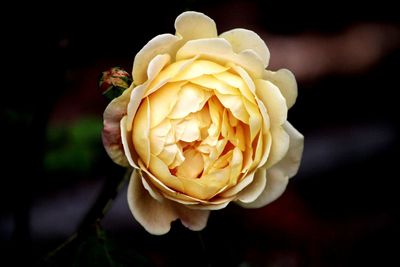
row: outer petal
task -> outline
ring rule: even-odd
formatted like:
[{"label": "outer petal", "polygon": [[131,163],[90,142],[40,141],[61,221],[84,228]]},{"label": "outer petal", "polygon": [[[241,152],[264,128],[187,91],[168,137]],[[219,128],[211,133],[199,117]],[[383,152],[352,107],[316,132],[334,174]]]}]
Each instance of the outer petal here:
[{"label": "outer petal", "polygon": [[141,84],[147,80],[147,71],[149,63],[154,57],[160,54],[168,54],[172,56],[175,54],[175,50],[177,49],[177,45],[180,39],[179,37],[169,34],[163,34],[155,37],[146,44],[136,55],[134,61],[132,75],[134,84],[138,85]]},{"label": "outer petal", "polygon": [[262,61],[265,69],[268,65],[270,57],[270,53],[265,43],[260,37],[259,35],[252,31],[245,29],[238,28],[240,29],[234,29],[223,33],[219,36],[229,41],[232,45],[233,49],[236,53],[240,53],[240,52],[248,49],[252,50],[259,56]]},{"label": "outer petal", "polygon": [[288,176],[279,170],[275,169],[267,170],[267,182],[266,186],[264,190],[258,198],[253,202],[249,203],[245,203],[239,200],[236,202],[241,206],[247,208],[259,208],[264,206],[270,203],[275,200],[285,191],[288,181]]},{"label": "outer petal", "polygon": [[210,18],[202,13],[190,11],[183,13],[176,18],[175,24],[176,34],[181,37],[186,41],[196,39],[217,37],[217,30],[215,22]]},{"label": "outer petal", "polygon": [[283,126],[284,130],[288,133],[289,137],[289,148],[287,153],[285,157],[279,162],[270,169],[277,169],[279,170],[290,178],[294,176],[297,172],[299,168],[303,151],[304,139],[303,135],[296,130],[289,122],[285,122]]},{"label": "outer petal", "polygon": [[102,133],[102,137],[103,143],[107,153],[114,162],[122,166],[130,166],[124,152],[123,146],[121,140],[121,134],[120,123],[121,119],[125,116],[130,96],[130,92],[132,91],[132,87],[128,88],[130,89],[125,90],[123,94],[119,97],[112,100],[106,108],[103,115],[103,121],[104,127]]},{"label": "outer petal", "polygon": [[144,187],[141,178],[135,170],[132,174],[128,190],[128,203],[131,211],[136,220],[151,234],[160,235],[167,233],[171,227],[171,222],[179,218],[185,226],[192,230],[202,230],[206,225],[209,214],[209,211],[197,210],[191,210],[179,204],[176,204],[166,199],[161,202],[154,199]]},{"label": "outer petal", "polygon": [[266,186],[266,169],[264,168],[260,168],[255,173],[253,182],[250,184],[243,190],[238,194],[238,200],[242,202],[247,203],[254,202],[260,195],[264,190]]},{"label": "outer petal", "polygon": [[283,96],[285,97],[287,106],[289,108],[293,106],[296,100],[298,93],[297,83],[295,78],[291,71],[290,71],[286,69],[281,69],[276,72],[266,70],[264,73],[264,79],[268,80],[275,84],[280,90]]}]

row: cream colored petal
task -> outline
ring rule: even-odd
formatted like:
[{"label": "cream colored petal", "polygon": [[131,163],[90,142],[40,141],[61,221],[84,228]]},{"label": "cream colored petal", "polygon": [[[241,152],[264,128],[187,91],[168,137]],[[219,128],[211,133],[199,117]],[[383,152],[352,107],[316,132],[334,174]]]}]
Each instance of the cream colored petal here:
[{"label": "cream colored petal", "polygon": [[149,233],[156,235],[162,235],[170,231],[172,221],[178,219],[178,215],[173,206],[166,200],[161,202],[153,198],[145,188],[139,175],[135,170],[132,174],[129,185],[127,194],[129,207],[134,217]]},{"label": "cream colored petal", "polygon": [[162,54],[166,54],[173,55],[176,48],[177,43],[179,42],[180,38],[174,35],[168,34],[163,34],[155,37],[151,40],[136,54],[133,65],[132,77],[133,77],[134,84],[139,85],[143,83],[148,79],[147,72],[148,67],[151,60],[158,55]]},{"label": "cream colored petal", "polygon": [[287,117],[287,108],[286,101],[277,87],[272,83],[268,81],[260,79],[255,80],[256,88],[256,93],[259,98],[264,104],[267,109],[268,114],[270,118],[272,125],[282,125],[286,121]]},{"label": "cream colored petal", "polygon": [[296,80],[292,72],[286,69],[281,69],[276,72],[266,70],[263,75],[264,79],[268,80],[275,84],[279,89],[284,97],[285,97],[288,108],[291,108],[294,104],[296,100],[298,93],[298,89]]},{"label": "cream colored petal", "polygon": [[296,130],[288,121],[283,126],[284,130],[288,133],[289,137],[289,146],[288,151],[284,158],[272,167],[271,169],[278,169],[290,178],[294,176],[297,172],[299,168],[301,160],[303,149],[304,143],[304,139],[303,135]]},{"label": "cream colored petal", "polygon": [[143,173],[139,173],[138,177],[139,176],[141,176],[141,178],[143,186],[153,198],[160,202],[164,201],[163,200],[163,196],[159,193],[157,188],[146,180],[144,176],[143,178]]},{"label": "cream colored petal", "polygon": [[247,50],[242,52],[239,54],[234,53],[232,47],[228,41],[222,38],[212,38],[210,39],[205,39],[193,40],[189,41],[181,47],[178,51],[176,56],[177,60],[186,59],[199,55],[201,58],[213,61],[222,64],[233,63],[241,66],[247,71],[255,78],[261,78],[264,71],[264,67],[259,57],[253,52]]},{"label": "cream colored petal", "polygon": [[179,218],[184,226],[192,230],[198,231],[203,229],[206,226],[209,214],[209,210],[196,210],[190,209],[180,204],[172,202],[166,199],[159,201],[153,198],[145,188],[137,172],[134,172],[131,177],[128,189],[128,203],[131,211],[136,220],[150,233],[156,235],[166,234],[171,229],[171,222]]},{"label": "cream colored petal", "polygon": [[149,165],[150,161],[150,103],[147,97],[143,102],[138,111],[134,119],[132,135],[133,141],[134,146],[137,153],[147,166]]},{"label": "cream colored petal", "polygon": [[187,80],[191,80],[197,77],[204,75],[209,75],[216,74],[224,72],[229,69],[229,67],[225,67],[218,64],[214,62],[207,60],[195,60],[194,62],[188,65],[183,70],[178,73],[174,77],[170,79],[171,82]]},{"label": "cream colored petal", "polygon": [[250,138],[251,143],[260,131],[262,126],[262,117],[260,113],[259,109],[257,105],[252,103],[246,99],[243,99],[243,103],[245,108],[249,115]]},{"label": "cream colored petal", "polygon": [[199,121],[192,119],[191,120],[187,120],[183,121],[176,126],[175,128],[177,139],[186,142],[193,142],[199,140],[200,140],[201,134],[200,135]]},{"label": "cream colored petal", "polygon": [[247,174],[241,181],[234,186],[230,188],[224,192],[220,194],[220,196],[226,198],[231,197],[235,197],[235,196],[252,182],[254,178],[255,171],[251,171],[253,172]]},{"label": "cream colored petal", "polygon": [[167,186],[172,189],[183,193],[186,193],[186,189],[184,183],[174,175],[171,175],[170,171],[168,167],[162,160],[157,157],[153,155],[151,155],[151,161],[150,159],[149,169],[152,174],[160,181]]},{"label": "cream colored petal", "polygon": [[225,95],[218,93],[220,92],[215,92],[218,99],[224,107],[229,109],[230,111],[236,118],[244,123],[249,124],[249,120],[250,118],[249,114],[245,108],[242,97],[241,96],[231,95]]},{"label": "cream colored petal", "polygon": [[272,140],[270,153],[266,163],[266,167],[269,168],[281,160],[282,160],[288,151],[289,146],[290,138],[288,134],[282,127],[283,126],[279,126],[277,127],[272,127],[271,132],[270,130]]},{"label": "cream colored petal", "polygon": [[215,90],[222,94],[239,95],[240,95],[240,91],[234,87],[210,75],[203,75],[201,76],[190,80],[190,82],[207,88],[211,90]]},{"label": "cream colored petal", "polygon": [[233,48],[233,49],[237,54],[244,50],[250,49],[257,53],[263,63],[265,69],[268,66],[270,55],[268,48],[265,43],[260,37],[259,35],[252,31],[245,29],[238,28],[223,33],[219,36],[229,41]]},{"label": "cream colored petal", "polygon": [[254,202],[246,203],[240,201],[239,199],[236,203],[243,207],[248,208],[259,208],[264,206],[272,202],[282,195],[286,188],[288,181],[288,176],[283,174],[280,170],[271,170],[273,169],[267,171],[267,182],[266,186],[264,190],[260,195]]},{"label": "cream colored petal", "polygon": [[182,83],[168,83],[158,90],[149,96],[149,100],[151,104],[151,108],[150,112],[151,116],[151,128],[155,127],[164,121],[164,120],[173,109],[179,98],[178,96],[181,89]]},{"label": "cream colored petal", "polygon": [[102,133],[102,138],[105,149],[108,154],[113,161],[118,164],[122,166],[129,166],[129,163],[124,151],[123,145],[121,139],[121,130],[122,132],[120,121],[125,116],[127,112],[127,108],[132,87],[126,89],[122,95],[112,100],[106,108],[103,115],[103,121],[104,127]]},{"label": "cream colored petal", "polygon": [[266,170],[265,168],[261,168],[256,171],[254,176],[254,180],[238,194],[238,200],[245,203],[254,202],[260,195],[264,190],[266,185]]},{"label": "cream colored petal", "polygon": [[176,18],[175,24],[176,34],[182,37],[184,41],[203,38],[211,38],[217,36],[217,31],[215,22],[210,18],[202,13],[190,11],[183,13]]},{"label": "cream colored petal", "polygon": [[183,225],[193,231],[200,231],[206,227],[208,219],[210,212],[209,210],[199,210],[191,209],[188,207],[177,203],[173,203],[174,206],[180,220]]},{"label": "cream colored petal", "polygon": [[[183,118],[192,113],[199,111],[205,104],[209,97],[200,86],[194,84],[188,83],[182,87],[182,88],[179,92],[176,102],[171,111],[168,115],[168,118],[173,119],[179,119]],[[165,99],[166,102],[170,99]]]},{"label": "cream colored petal", "polygon": [[127,131],[126,123],[127,119],[127,116],[125,116],[121,119],[120,124],[121,134],[121,138],[125,155],[128,161],[131,166],[137,169],[139,168],[137,164],[138,156],[134,148],[132,137],[132,132]]}]

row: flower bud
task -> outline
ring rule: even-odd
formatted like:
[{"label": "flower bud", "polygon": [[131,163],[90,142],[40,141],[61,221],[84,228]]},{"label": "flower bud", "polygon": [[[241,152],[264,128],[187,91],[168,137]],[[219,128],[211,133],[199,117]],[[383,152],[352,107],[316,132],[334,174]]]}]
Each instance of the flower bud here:
[{"label": "flower bud", "polygon": [[119,96],[129,87],[132,82],[132,78],[130,74],[123,69],[119,67],[113,67],[106,71],[102,72],[101,76],[99,80],[99,87],[105,97],[110,101]]}]

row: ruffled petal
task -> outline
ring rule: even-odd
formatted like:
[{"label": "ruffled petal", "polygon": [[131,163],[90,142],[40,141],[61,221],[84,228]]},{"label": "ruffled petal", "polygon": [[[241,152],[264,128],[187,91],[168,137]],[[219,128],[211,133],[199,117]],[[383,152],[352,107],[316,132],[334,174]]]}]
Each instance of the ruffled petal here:
[{"label": "ruffled petal", "polygon": [[260,37],[259,35],[252,31],[245,29],[238,28],[223,33],[219,36],[229,41],[232,45],[233,49],[236,53],[240,53],[242,51],[249,49],[253,50],[259,56],[262,61],[265,69],[268,65],[270,57],[270,53],[265,43]]},{"label": "ruffled petal", "polygon": [[215,22],[210,18],[202,13],[190,11],[183,13],[177,17],[175,23],[176,35],[183,38],[184,42],[185,41],[196,39],[217,37],[217,30]]},{"label": "ruffled petal", "polygon": [[136,54],[133,65],[132,75],[134,84],[138,85],[144,83],[148,79],[147,75],[147,71],[150,61],[155,57],[160,54],[168,54],[172,56],[174,55],[180,38],[174,35],[170,34],[163,34],[155,37],[151,40]]},{"label": "ruffled petal", "polygon": [[126,167],[130,165],[124,151],[123,145],[121,139],[121,133],[120,122],[122,118],[126,115],[128,102],[129,102],[129,97],[133,87],[128,88],[122,95],[112,100],[106,108],[103,115],[103,121],[104,127],[102,133],[102,138],[105,149],[107,153],[114,162],[120,165]]},{"label": "ruffled petal", "polygon": [[237,200],[236,203],[243,207],[248,208],[259,208],[264,206],[270,203],[275,200],[285,191],[288,181],[288,176],[279,170],[275,169],[271,169],[267,171],[267,182],[266,186],[264,190],[257,199],[253,202],[247,203]]},{"label": "ruffled petal", "polygon": [[290,71],[286,69],[281,69],[276,72],[266,70],[263,75],[264,79],[271,81],[271,82],[277,86],[286,100],[287,107],[290,108],[293,106],[296,100],[298,93],[297,83],[295,78],[291,71]]}]

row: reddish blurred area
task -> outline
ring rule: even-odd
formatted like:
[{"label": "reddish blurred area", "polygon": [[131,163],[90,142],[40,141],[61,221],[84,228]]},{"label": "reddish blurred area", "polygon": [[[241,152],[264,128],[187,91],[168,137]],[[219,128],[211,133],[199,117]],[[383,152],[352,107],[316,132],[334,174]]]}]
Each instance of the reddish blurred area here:
[{"label": "reddish blurred area", "polygon": [[[45,159],[54,144],[49,145],[48,132],[70,126],[84,118],[94,118],[94,123],[99,123],[106,103],[96,86],[101,72],[113,66],[131,69],[134,56],[145,43],[157,34],[172,32],[175,17],[186,9],[201,11],[215,19],[220,32],[237,27],[252,29],[259,33],[269,46],[271,54],[270,69],[289,68],[298,79],[299,95],[296,105],[289,111],[289,120],[305,137],[304,157],[299,173],[289,183],[288,190],[275,202],[261,209],[247,210],[230,204],[226,209],[212,213],[208,226],[200,235],[188,231],[175,222],[170,234],[160,237],[148,235],[132,218],[125,200],[126,191],[122,191],[114,205],[103,221],[104,228],[131,252],[141,254],[154,266],[196,266],[385,266],[398,264],[395,242],[399,237],[398,181],[396,175],[399,128],[397,112],[397,73],[400,68],[400,28],[397,9],[391,7],[390,1],[351,7],[346,1],[331,1],[315,3],[298,3],[254,1],[191,1],[143,3],[140,8],[133,3],[120,3],[117,9],[102,5],[84,7],[80,4],[66,1],[43,8],[37,5],[27,6],[3,25],[14,25],[5,29],[5,48],[1,50],[8,60],[1,115],[5,157],[1,190],[0,243],[4,261],[35,262],[74,232],[104,184],[104,174],[115,168],[102,149],[99,135],[92,145],[79,147],[84,155],[89,148],[98,153],[87,158],[71,157],[73,166],[87,160],[87,165],[73,169],[46,169]],[[66,140],[63,134],[56,140],[67,150],[84,137]],[[16,18],[26,18],[22,24],[15,23]],[[149,13],[145,21],[140,13]],[[54,164],[59,163],[55,154]]]}]

